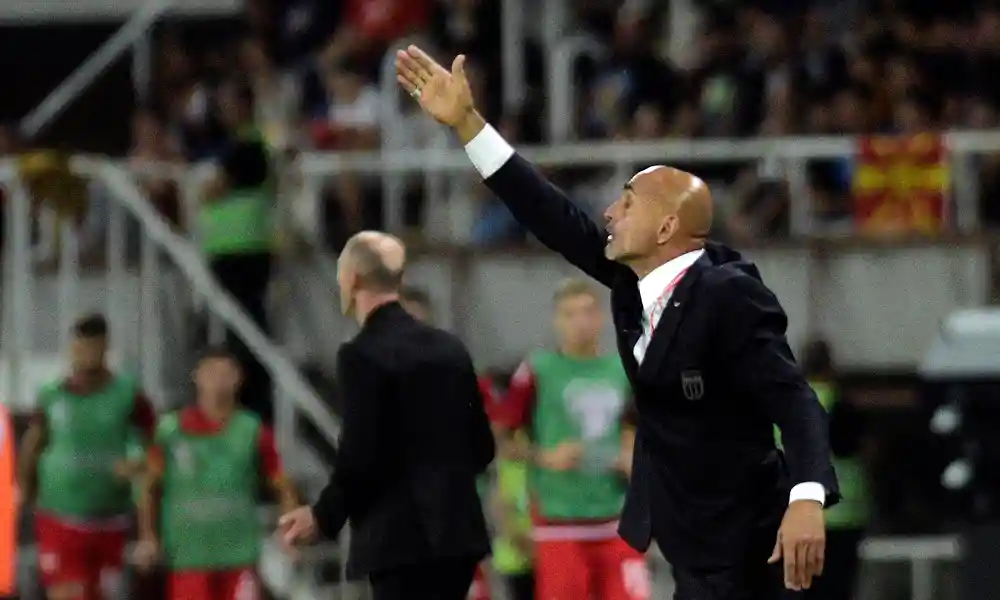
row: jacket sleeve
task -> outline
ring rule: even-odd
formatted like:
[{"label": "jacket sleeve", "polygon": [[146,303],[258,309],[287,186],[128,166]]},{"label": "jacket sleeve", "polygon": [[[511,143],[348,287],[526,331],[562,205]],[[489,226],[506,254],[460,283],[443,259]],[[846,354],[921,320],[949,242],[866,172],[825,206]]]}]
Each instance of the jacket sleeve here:
[{"label": "jacket sleeve", "polygon": [[729,279],[717,292],[721,328],[716,336],[724,346],[721,359],[729,378],[739,388],[747,391],[780,430],[793,485],[816,482],[822,485],[826,493],[825,506],[831,506],[839,500],[839,488],[831,460],[828,416],[798,367],[785,337],[787,318],[775,295],[760,281],[750,276],[740,275]]},{"label": "jacket sleeve", "polygon": [[388,392],[389,380],[378,371],[377,362],[360,355],[352,345],[346,343],[338,354],[338,373],[343,396],[342,429],[331,478],[312,508],[319,531],[328,539],[335,538],[363,498],[368,497],[378,484],[378,479],[384,460],[383,436],[379,435],[379,424]]},{"label": "jacket sleeve", "polygon": [[572,264],[605,286],[610,287],[622,266],[606,258],[604,252],[607,236],[603,229],[596,224],[561,191],[537,171],[530,163],[514,152],[513,148],[488,124],[466,147],[467,153],[490,189],[510,210],[516,220],[548,248],[560,254]]}]

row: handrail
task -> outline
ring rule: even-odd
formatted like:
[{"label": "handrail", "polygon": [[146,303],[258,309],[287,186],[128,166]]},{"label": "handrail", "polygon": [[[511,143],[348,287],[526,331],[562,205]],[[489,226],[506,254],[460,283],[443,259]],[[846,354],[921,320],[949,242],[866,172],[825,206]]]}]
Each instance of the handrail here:
[{"label": "handrail", "polygon": [[131,178],[120,166],[80,157],[73,165],[84,171],[99,174],[102,182],[123,201],[123,205],[144,227],[148,236],[162,247],[195,288],[205,297],[208,304],[222,321],[239,336],[262,362],[271,369],[274,379],[292,391],[291,398],[305,414],[309,416],[331,444],[336,445],[340,430],[340,423],[292,364],[259,330],[249,317],[218,284],[190,243],[173,231],[165,221],[147,203]]},{"label": "handrail", "polygon": [[32,138],[57,117],[98,77],[104,73],[124,52],[128,51],[173,4],[173,0],[147,0],[120,29],[99,48],[95,51],[20,122],[20,131],[25,138]]},{"label": "handrail", "polygon": [[[728,162],[759,159],[764,156],[816,159],[851,157],[856,151],[858,138],[850,136],[831,136],[799,137],[781,137],[744,139],[704,139],[682,140],[671,138],[657,140],[620,142],[616,141],[577,143],[548,146],[520,147],[519,152],[526,158],[542,166],[604,166],[622,163]],[[463,150],[442,150],[433,152],[395,152],[305,153],[300,156],[298,164],[303,173],[312,176],[330,176],[346,171],[362,173],[409,172],[431,169],[445,171],[465,171],[472,168],[467,156]],[[992,152],[1000,147],[1000,129],[984,131],[951,131],[944,134],[945,142],[952,151],[962,153]]]}]

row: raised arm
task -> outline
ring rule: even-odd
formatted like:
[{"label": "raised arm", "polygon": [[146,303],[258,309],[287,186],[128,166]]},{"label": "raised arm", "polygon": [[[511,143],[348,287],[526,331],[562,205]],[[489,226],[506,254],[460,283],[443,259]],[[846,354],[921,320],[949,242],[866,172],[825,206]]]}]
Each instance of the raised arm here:
[{"label": "raised arm", "polygon": [[414,45],[397,54],[397,78],[401,86],[418,101],[424,112],[453,129],[465,148],[471,161],[490,189],[508,206],[515,218],[546,246],[562,255],[571,263],[599,282],[610,287],[621,266],[604,256],[607,234],[555,186],[515,152],[508,142],[476,111],[470,88],[464,70],[465,57],[461,54],[454,60],[451,73]]}]

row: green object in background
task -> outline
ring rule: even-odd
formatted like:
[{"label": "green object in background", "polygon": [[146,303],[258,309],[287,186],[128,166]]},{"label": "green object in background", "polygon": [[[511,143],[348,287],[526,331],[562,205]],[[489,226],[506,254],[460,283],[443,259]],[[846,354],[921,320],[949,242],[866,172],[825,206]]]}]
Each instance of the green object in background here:
[{"label": "green object in background", "polygon": [[225,197],[202,206],[199,213],[199,237],[204,253],[209,256],[217,256],[262,253],[270,252],[273,244],[272,217],[274,196],[266,187],[256,190],[238,190],[230,193]]},{"label": "green object in background", "polygon": [[585,448],[585,457],[590,459],[586,469],[578,471],[556,471],[534,467],[530,473],[530,487],[537,500],[540,517],[554,519],[617,518],[623,506],[626,486],[624,480],[611,472],[612,462],[620,449],[622,415],[630,393],[630,385],[619,357],[615,355],[584,359],[570,357],[554,352],[537,352],[531,358],[531,367],[536,380],[537,400],[532,418],[532,437],[537,446],[544,449],[553,448],[564,442],[581,442]]},{"label": "green object in background", "polygon": [[47,385],[39,394],[39,408],[43,411],[50,433],[49,442],[39,458],[38,471],[38,507],[51,514],[82,519],[123,515],[131,512],[132,500],[130,485],[116,474],[114,465],[126,459],[134,432],[131,423],[131,415],[134,409],[137,387],[132,378],[117,376],[100,391],[83,397],[66,390],[62,382]]},{"label": "green object in background", "polygon": [[508,506],[513,506],[515,510],[512,520],[506,524],[513,529],[500,532],[494,542],[493,565],[497,572],[504,575],[514,575],[524,573],[532,569],[532,557],[520,551],[514,541],[514,536],[529,534],[532,526],[529,508],[528,467],[526,463],[518,461],[500,460],[498,464],[497,483],[500,500]]},{"label": "green object in background", "polygon": [[[854,457],[841,457],[833,456],[832,462],[837,475],[841,493],[841,499],[837,504],[825,511],[825,518],[828,529],[856,529],[866,527],[870,517],[870,493],[867,473],[861,461]],[[827,382],[813,381],[810,384],[824,409],[830,413],[838,400],[834,386]],[[776,444],[781,448],[781,433],[777,426],[774,427]]]},{"label": "green object in background", "polygon": [[155,443],[163,449],[165,461],[161,523],[163,549],[170,567],[176,569],[211,570],[242,567],[257,564],[261,548],[261,526],[257,515],[258,467],[257,441],[261,428],[260,420],[250,412],[240,410],[218,434],[188,434],[181,429],[177,412],[165,416],[159,425]]}]

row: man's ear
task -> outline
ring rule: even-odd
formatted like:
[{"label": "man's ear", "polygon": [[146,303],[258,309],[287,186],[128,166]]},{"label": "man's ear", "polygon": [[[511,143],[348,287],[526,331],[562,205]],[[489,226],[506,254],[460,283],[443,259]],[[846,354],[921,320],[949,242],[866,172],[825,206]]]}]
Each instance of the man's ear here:
[{"label": "man's ear", "polygon": [[657,245],[663,245],[669,242],[674,235],[678,227],[678,220],[676,215],[666,215],[662,217],[656,238]]}]

